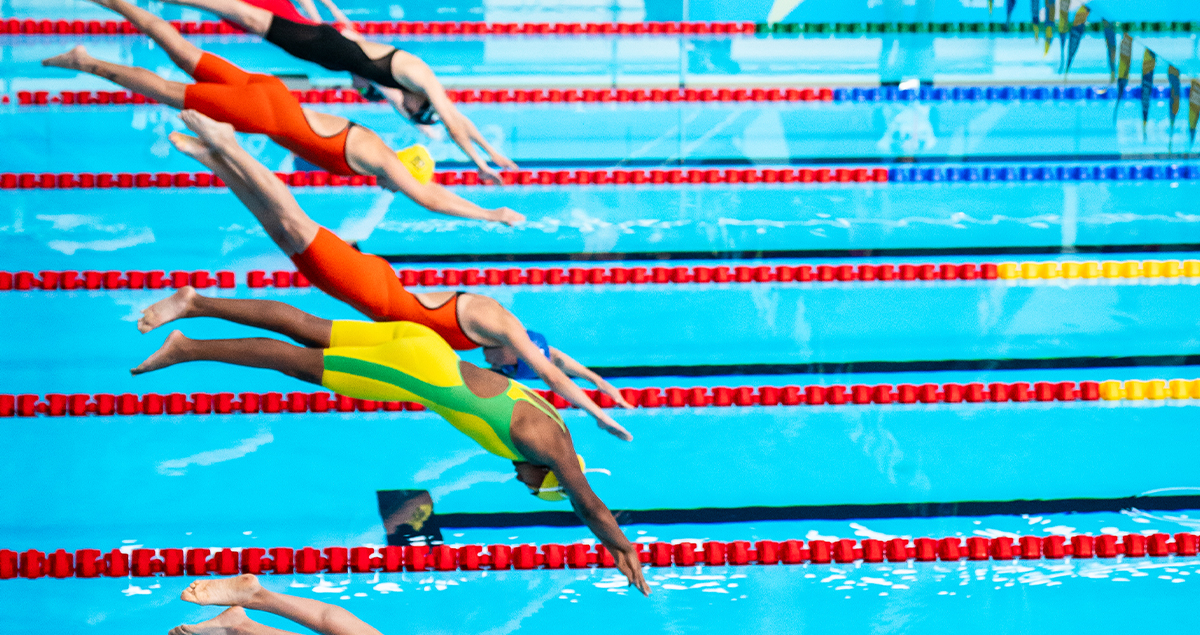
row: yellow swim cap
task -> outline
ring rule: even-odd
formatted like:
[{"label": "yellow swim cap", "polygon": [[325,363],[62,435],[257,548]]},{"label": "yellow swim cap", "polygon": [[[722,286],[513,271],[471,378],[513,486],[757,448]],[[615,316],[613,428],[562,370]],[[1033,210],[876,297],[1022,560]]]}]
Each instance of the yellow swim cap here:
[{"label": "yellow swim cap", "polygon": [[396,152],[397,158],[401,161],[416,180],[423,184],[428,184],[432,179],[434,173],[435,163],[426,147],[420,144],[415,144]]},{"label": "yellow swim cap", "polygon": [[[556,475],[553,471],[549,471],[544,478],[540,486],[534,493],[537,497],[547,501],[560,501],[568,499],[563,490]],[[585,470],[585,463],[583,457],[577,454],[581,472]]]}]

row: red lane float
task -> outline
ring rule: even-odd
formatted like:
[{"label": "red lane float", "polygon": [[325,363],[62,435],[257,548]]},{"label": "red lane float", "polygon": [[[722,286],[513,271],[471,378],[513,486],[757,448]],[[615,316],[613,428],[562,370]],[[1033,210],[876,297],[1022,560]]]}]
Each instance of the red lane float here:
[{"label": "red lane float", "polygon": [[[660,185],[782,184],[871,183],[890,183],[890,171],[886,168],[843,168],[665,169],[638,170],[520,170],[501,173],[502,185],[515,186]],[[209,173],[0,173],[0,190],[105,189],[153,188],[166,189],[224,187],[224,181]],[[377,185],[377,177],[356,175],[348,177],[321,172],[275,173],[281,181],[293,187],[373,187]],[[435,173],[434,180],[445,186],[492,186],[480,180],[477,171],[444,171]]]},{"label": "red lane float", "polygon": [[[998,280],[998,265],[994,263],[951,264],[819,265],[658,267],[459,269],[401,269],[396,274],[405,286],[500,286],[747,283],[876,282]],[[178,288],[190,284],[198,288],[233,288],[237,286],[234,272],[182,271],[38,271],[0,272],[0,291],[59,290],[98,290]],[[299,271],[247,271],[245,283],[250,288],[308,288],[310,283]]]},{"label": "red lane float", "polygon": [[[445,571],[613,568],[613,557],[603,545],[540,545],[421,546],[293,548],[157,549],[114,550],[103,554],[96,549],[58,550],[52,552],[0,550],[0,579],[68,578],[235,575],[242,573],[265,574],[292,574]],[[878,540],[815,540],[704,542],[635,544],[641,563],[656,567],[830,564],[901,562],[1047,560],[1131,557],[1197,557],[1198,536],[1190,533],[1138,535],[1033,536],[988,538],[976,536],[963,540],[957,537]]]},{"label": "red lane float", "polygon": [[[703,102],[831,102],[835,99],[833,89],[828,87],[799,89],[798,88],[745,88],[599,89],[474,89],[446,90],[451,101],[467,104],[544,103],[650,103]],[[157,104],[153,99],[130,91],[63,91],[56,93],[45,91],[18,91],[16,104],[20,106],[44,106],[54,104],[65,106],[122,105]],[[290,91],[301,104],[355,104],[374,103],[366,100],[357,90],[331,88]]]},{"label": "red lane float", "polygon": [[[189,285],[199,289],[214,287],[226,289],[236,288],[236,275],[230,271],[211,272],[206,270],[194,271],[83,271],[67,270],[69,271],[9,272],[0,271],[0,291],[59,290],[100,290],[181,288]],[[295,279],[293,286],[308,286],[301,273],[288,274],[290,279]]]},{"label": "red lane float", "polygon": [[[517,23],[367,21],[354,23],[358,32],[370,35],[413,35],[436,36],[461,35],[516,36],[613,35],[658,35],[662,36],[695,35],[727,36],[732,35],[754,35],[756,30],[755,22],[699,22],[573,23]],[[139,30],[127,21],[100,21],[33,19],[0,19],[0,35],[139,35]],[[221,35],[244,34],[245,31],[229,23],[218,21],[169,21],[176,30],[185,35]]]},{"label": "red lane float", "polygon": [[[899,385],[804,386],[624,388],[619,392],[632,406],[644,408],[787,406],[996,403],[1007,402],[1023,403],[1115,400],[1200,399],[1200,380],[1129,380],[1122,389],[1119,381],[1037,382]],[[0,394],[0,417],[66,416],[255,414],[402,411],[421,411],[426,408],[413,402],[382,402],[357,399],[325,392],[220,393],[120,394]],[[590,398],[603,409],[615,407],[614,399],[598,390],[584,389]],[[572,407],[564,398],[548,390],[536,391],[558,408]]]}]

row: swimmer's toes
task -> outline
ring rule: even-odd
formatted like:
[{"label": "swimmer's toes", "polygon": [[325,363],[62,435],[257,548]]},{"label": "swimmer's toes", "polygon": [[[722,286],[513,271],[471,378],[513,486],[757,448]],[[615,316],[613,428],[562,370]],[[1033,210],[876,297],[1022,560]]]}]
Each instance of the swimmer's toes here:
[{"label": "swimmer's toes", "polygon": [[[251,600],[255,594],[263,590],[255,576],[250,574],[244,574],[233,578],[201,581],[195,584],[193,594],[195,603],[205,605],[214,605],[238,606]],[[226,616],[227,611],[215,620]],[[234,613],[231,617],[237,617],[239,613]],[[245,618],[244,613],[240,613],[240,617]]]},{"label": "swimmer's toes", "polygon": [[86,48],[82,45],[78,45],[72,49],[62,54],[45,59],[41,62],[43,66],[57,67],[74,70],[80,70],[83,62],[89,58]]},{"label": "swimmer's toes", "polygon": [[139,375],[170,366],[184,361],[182,348],[188,340],[180,331],[176,330],[171,333],[161,348],[132,370],[130,374]]},{"label": "swimmer's toes", "polygon": [[195,110],[184,110],[180,116],[187,126],[198,135],[202,141],[215,149],[222,149],[237,144],[234,127],[227,123],[219,122]]},{"label": "swimmer's toes", "polygon": [[197,295],[195,289],[189,285],[180,289],[170,296],[156,303],[145,309],[137,325],[140,332],[146,333],[174,320],[187,317],[194,304]]},{"label": "swimmer's toes", "polygon": [[243,626],[248,624],[252,621],[246,616],[244,610],[239,607],[231,607],[213,619],[191,625],[186,624],[178,626],[171,630],[168,635],[222,635],[239,632]]}]

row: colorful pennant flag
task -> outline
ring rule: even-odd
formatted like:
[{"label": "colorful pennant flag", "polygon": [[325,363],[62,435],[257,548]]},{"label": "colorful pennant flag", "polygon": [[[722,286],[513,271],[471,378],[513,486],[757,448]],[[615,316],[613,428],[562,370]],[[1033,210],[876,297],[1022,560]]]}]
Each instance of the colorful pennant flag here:
[{"label": "colorful pennant flag", "polygon": [[1047,55],[1052,43],[1053,39],[1056,12],[1054,0],[1044,0],[1046,11],[1045,42],[1044,55]]},{"label": "colorful pennant flag", "polygon": [[1060,48],[1060,64],[1059,71],[1063,72],[1065,61],[1065,48],[1068,35],[1068,29],[1069,9],[1071,0],[1059,0],[1057,29],[1059,34]]},{"label": "colorful pennant flag", "polygon": [[1012,13],[1016,5],[1016,0],[1006,0],[1006,23],[1011,23],[1011,19]]},{"label": "colorful pennant flag", "polygon": [[987,3],[988,10],[989,12],[989,17],[992,13],[993,9],[993,1],[995,0],[988,0]]},{"label": "colorful pennant flag", "polygon": [[1031,19],[1035,40],[1036,42],[1040,37],[1040,4],[1039,0],[1031,0],[1031,12],[1032,16]]},{"label": "colorful pennant flag", "polygon": [[1170,90],[1170,115],[1169,119],[1170,123],[1169,152],[1171,152],[1173,147],[1173,138],[1176,118],[1179,108],[1180,92],[1181,94],[1179,71],[1174,65],[1169,65],[1168,70],[1168,79]]},{"label": "colorful pennant flag", "polygon": [[1190,87],[1189,110],[1189,150],[1195,139],[1198,118],[1200,120],[1200,79],[1193,79]]},{"label": "colorful pennant flag", "polygon": [[1147,131],[1148,113],[1151,100],[1153,96],[1153,77],[1156,61],[1156,54],[1147,47],[1144,52],[1142,71],[1141,94],[1143,121],[1143,141],[1146,140]]},{"label": "colorful pennant flag", "polygon": [[1116,121],[1119,111],[1119,106],[1128,82],[1129,71],[1131,62],[1132,42],[1132,38],[1126,32],[1123,36],[1120,46],[1119,61],[1117,75],[1117,94],[1116,105],[1114,113],[1114,122]]},{"label": "colorful pennant flag", "polygon": [[1065,73],[1069,73],[1070,68],[1079,46],[1086,27],[1086,22],[1090,12],[1089,8],[1085,5],[1076,12],[1073,23],[1070,29],[1068,53],[1065,69]]},{"label": "colorful pennant flag", "polygon": [[1115,28],[1113,24],[1107,20],[1103,20],[1103,28],[1107,51],[1107,59],[1110,70],[1110,83],[1115,82],[1116,70],[1116,45]]}]

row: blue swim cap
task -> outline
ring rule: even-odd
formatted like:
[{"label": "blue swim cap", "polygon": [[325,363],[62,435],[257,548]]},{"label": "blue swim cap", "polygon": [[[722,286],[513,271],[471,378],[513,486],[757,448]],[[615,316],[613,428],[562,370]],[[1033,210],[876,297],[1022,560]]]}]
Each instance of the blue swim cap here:
[{"label": "blue swim cap", "polygon": [[[517,363],[512,365],[503,365],[498,367],[499,372],[513,379],[535,379],[539,377],[536,372],[522,360],[518,359]],[[537,332],[530,330],[526,330],[530,339],[541,351],[544,356],[548,359],[550,358],[550,348],[545,336]]]}]

